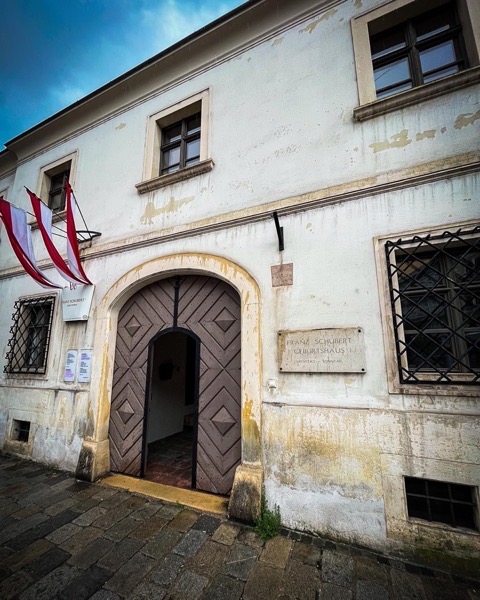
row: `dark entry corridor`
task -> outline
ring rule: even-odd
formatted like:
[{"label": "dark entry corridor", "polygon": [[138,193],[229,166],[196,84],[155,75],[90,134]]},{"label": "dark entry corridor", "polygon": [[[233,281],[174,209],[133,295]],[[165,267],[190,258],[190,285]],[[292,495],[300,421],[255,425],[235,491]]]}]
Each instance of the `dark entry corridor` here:
[{"label": "dark entry corridor", "polygon": [[145,478],[150,481],[167,485],[179,487],[187,489],[191,489],[192,474],[192,457],[193,435],[193,428],[185,427],[182,432],[167,437],[148,444],[148,451],[147,464],[145,472]]}]

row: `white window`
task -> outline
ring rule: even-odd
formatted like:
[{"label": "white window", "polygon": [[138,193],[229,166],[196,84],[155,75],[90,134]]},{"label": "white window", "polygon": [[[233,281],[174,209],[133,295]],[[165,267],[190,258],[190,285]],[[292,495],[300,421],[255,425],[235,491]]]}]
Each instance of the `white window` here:
[{"label": "white window", "polygon": [[480,8],[478,0],[393,0],[352,20],[352,28],[360,105],[354,112],[356,119],[361,120],[440,95],[456,89],[477,83],[480,79]]},{"label": "white window", "polygon": [[141,194],[209,171],[214,167],[209,152],[209,92],[206,90],[155,114],[150,116],[147,126],[147,139],[144,166],[143,181],[135,186]]}]

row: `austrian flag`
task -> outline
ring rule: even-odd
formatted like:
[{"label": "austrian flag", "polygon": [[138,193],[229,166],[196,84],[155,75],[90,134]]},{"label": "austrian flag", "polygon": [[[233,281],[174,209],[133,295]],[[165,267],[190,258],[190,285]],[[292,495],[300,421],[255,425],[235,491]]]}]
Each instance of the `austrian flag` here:
[{"label": "austrian flag", "polygon": [[[47,250],[57,270],[62,277],[73,284],[80,284],[91,285],[90,281],[86,276],[81,266],[76,235],[75,224],[73,216],[69,222],[69,212],[72,213],[72,208],[67,203],[67,254],[69,261],[68,266],[55,246],[52,237],[52,222],[53,218],[52,211],[32,192],[27,187],[26,190],[30,198],[33,210],[44,242]],[[67,182],[67,190],[70,190],[70,194],[66,194],[71,196],[71,188]]]},{"label": "austrian flag", "polygon": [[[32,192],[26,188],[29,196],[41,235],[48,253],[58,273],[72,285],[93,285],[85,273],[81,264],[74,216],[75,202],[72,190],[67,181],[64,186],[66,190],[67,248],[68,265],[53,242],[52,229],[53,215],[51,209],[47,206]],[[0,217],[3,222],[12,247],[15,254],[27,273],[44,288],[61,288],[63,287],[49,280],[37,266],[34,254],[31,236],[31,229],[27,222],[27,213],[23,210],[14,206],[0,196]]]},{"label": "austrian flag", "polygon": [[75,217],[75,208],[76,202],[73,194],[73,190],[67,180],[65,184],[66,190],[66,208],[67,230],[67,255],[70,268],[76,278],[80,278],[86,285],[93,285],[86,275],[81,264],[76,232]]},{"label": "austrian flag", "polygon": [[0,217],[4,223],[7,234],[13,250],[19,261],[29,275],[44,288],[62,288],[47,278],[37,267],[32,244],[30,228],[27,223],[27,215],[24,211],[12,205],[1,197],[0,200]]}]

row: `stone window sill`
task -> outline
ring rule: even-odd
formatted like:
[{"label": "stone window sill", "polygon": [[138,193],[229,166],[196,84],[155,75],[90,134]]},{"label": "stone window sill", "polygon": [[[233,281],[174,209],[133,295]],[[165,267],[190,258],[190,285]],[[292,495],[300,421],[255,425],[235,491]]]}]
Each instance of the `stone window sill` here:
[{"label": "stone window sill", "polygon": [[471,86],[480,82],[480,65],[444,78],[383,99],[382,99],[354,108],[353,115],[356,121],[364,121],[385,114],[441,96],[445,94]]},{"label": "stone window sill", "polygon": [[162,175],[146,181],[136,184],[135,186],[140,194],[148,192],[165,187],[208,172],[213,169],[214,163],[212,159],[207,159],[196,164],[182,169],[173,173]]}]

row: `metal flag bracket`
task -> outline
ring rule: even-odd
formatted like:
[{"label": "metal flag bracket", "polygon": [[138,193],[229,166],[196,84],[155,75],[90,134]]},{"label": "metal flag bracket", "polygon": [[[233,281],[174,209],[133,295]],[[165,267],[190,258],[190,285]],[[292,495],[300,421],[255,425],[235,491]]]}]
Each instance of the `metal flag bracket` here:
[{"label": "metal flag bracket", "polygon": [[77,228],[76,233],[77,237],[77,241],[80,243],[92,241],[94,238],[99,237],[102,235],[100,232],[88,230],[78,230]]},{"label": "metal flag bracket", "polygon": [[273,212],[273,216],[277,233],[279,244],[279,251],[283,251],[284,249],[284,236],[283,227],[281,227],[279,222],[277,210]]}]

